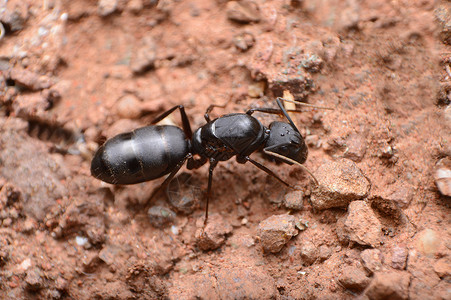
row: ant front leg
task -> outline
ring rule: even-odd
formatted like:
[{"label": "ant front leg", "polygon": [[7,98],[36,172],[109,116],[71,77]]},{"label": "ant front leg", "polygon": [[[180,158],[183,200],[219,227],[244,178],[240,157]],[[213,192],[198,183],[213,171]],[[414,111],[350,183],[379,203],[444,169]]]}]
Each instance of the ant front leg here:
[{"label": "ant front leg", "polygon": [[207,196],[206,207],[204,223],[204,229],[207,223],[208,217],[208,215],[209,201],[211,197],[211,191],[213,175],[213,171],[216,166],[218,162],[218,161],[212,158],[210,159],[209,176],[208,181]]},{"label": "ant front leg", "polygon": [[189,120],[187,116],[183,105],[177,105],[167,111],[163,113],[151,122],[151,124],[155,124],[162,120],[172,113],[177,109],[181,110],[180,111],[182,121],[183,129],[184,132],[187,138],[190,139],[192,138],[192,131]]}]

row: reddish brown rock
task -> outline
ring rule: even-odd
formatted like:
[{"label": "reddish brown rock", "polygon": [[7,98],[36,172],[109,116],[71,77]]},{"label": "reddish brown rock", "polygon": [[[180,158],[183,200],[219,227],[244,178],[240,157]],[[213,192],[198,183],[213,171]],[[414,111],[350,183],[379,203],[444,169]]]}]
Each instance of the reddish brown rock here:
[{"label": "reddish brown rock", "polygon": [[45,89],[51,87],[53,83],[51,79],[47,76],[38,74],[31,71],[25,69],[13,68],[9,74],[10,78],[16,82],[16,84],[21,85],[26,88],[32,91],[37,91]]},{"label": "reddish brown rock", "polygon": [[370,207],[366,202],[362,201],[354,201],[349,205],[348,210],[348,214],[344,226],[345,232],[348,236],[350,240],[362,245],[370,246],[375,247],[380,245],[381,231],[381,224],[374,213]]},{"label": "reddish brown rock", "polygon": [[358,292],[363,290],[367,287],[370,282],[370,279],[368,278],[363,270],[359,268],[351,266],[347,266],[343,268],[342,273],[338,279],[339,282],[346,288],[353,291],[357,291]]},{"label": "reddish brown rock", "polygon": [[232,227],[221,215],[217,214],[210,215],[206,226],[198,229],[196,233],[197,245],[203,250],[210,250],[219,248],[223,244],[225,240],[227,235],[232,231]]},{"label": "reddish brown rock", "polygon": [[446,278],[450,279],[451,275],[451,262],[449,258],[445,257],[436,261],[434,265],[434,270],[440,278]]},{"label": "reddish brown rock", "polygon": [[392,251],[392,267],[396,269],[403,270],[406,268],[407,259],[408,253],[407,248],[402,246],[395,246]]},{"label": "reddish brown rock", "polygon": [[217,271],[209,271],[198,274],[189,275],[181,280],[176,280],[169,290],[169,299],[276,299],[279,295],[272,277],[267,274],[263,269],[252,267],[234,267],[230,268],[223,268]]},{"label": "reddish brown rock", "polygon": [[242,1],[231,1],[227,3],[226,14],[227,12],[227,18],[230,20],[241,23],[245,23],[258,22],[260,19],[260,13],[259,8],[256,2],[248,0]]},{"label": "reddish brown rock", "polygon": [[437,254],[441,246],[442,242],[442,240],[437,231],[430,229],[424,229],[424,230],[420,232],[417,236],[415,245],[417,250],[418,250],[422,253],[428,256],[433,256]]},{"label": "reddish brown rock", "polygon": [[304,241],[301,246],[300,250],[300,254],[303,261],[305,265],[310,265],[314,263],[318,258],[319,253],[318,249],[312,242],[308,241]]},{"label": "reddish brown rock", "polygon": [[386,299],[399,300],[403,300],[408,299],[408,295],[410,279],[410,274],[406,272],[380,272],[375,274],[374,278],[367,290],[366,289],[365,295],[371,300],[382,300]]},{"label": "reddish brown rock", "polygon": [[376,249],[367,249],[363,251],[362,251],[360,255],[360,257],[364,266],[369,272],[374,273],[380,271],[382,268],[382,255],[380,250]]},{"label": "reddish brown rock", "polygon": [[264,251],[269,252],[275,253],[279,252],[286,243],[290,240],[292,236],[297,235],[297,231],[295,227],[296,220],[294,216],[285,214],[283,215],[275,215],[270,217],[263,221],[259,225],[258,236],[260,237],[260,241]]},{"label": "reddish brown rock", "polygon": [[326,209],[334,207],[346,207],[351,201],[365,198],[367,196],[370,189],[370,183],[354,162],[348,159],[339,159],[341,160],[326,163],[320,166],[315,175],[319,183],[318,187],[312,191],[311,201],[313,206],[318,209]]}]

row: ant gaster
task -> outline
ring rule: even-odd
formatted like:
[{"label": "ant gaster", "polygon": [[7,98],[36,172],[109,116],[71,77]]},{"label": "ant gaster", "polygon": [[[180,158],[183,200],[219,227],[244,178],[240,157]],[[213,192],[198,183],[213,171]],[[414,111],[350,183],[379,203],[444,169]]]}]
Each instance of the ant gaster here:
[{"label": "ant gaster", "polygon": [[[285,185],[290,186],[272,171],[250,158],[251,154],[259,150],[277,159],[290,165],[295,164],[307,171],[317,183],[313,175],[302,165],[307,159],[308,149],[303,138],[280,101],[297,102],[279,97],[275,100],[280,108],[253,108],[244,113],[227,114],[211,121],[209,114],[214,107],[223,107],[218,105],[210,105],[204,115],[207,123],[192,133],[191,127],[183,105],[176,106],[165,112],[154,120],[151,124],[156,124],[179,108],[184,129],[170,125],[154,125],[143,127],[127,133],[120,134],[106,141],[96,152],[91,165],[91,175],[107,183],[126,185],[139,183],[156,179],[169,174],[160,187],[153,192],[151,198],[171,181],[187,160],[187,169],[196,169],[210,161],[205,219],[205,225],[208,218],[208,204],[211,195],[213,172],[219,161],[225,161],[235,156],[238,163],[243,163],[249,162],[278,180]],[[284,115],[289,123],[273,121],[268,128],[252,115],[256,111],[266,113]],[[298,110],[288,110],[288,112],[301,112]]]}]

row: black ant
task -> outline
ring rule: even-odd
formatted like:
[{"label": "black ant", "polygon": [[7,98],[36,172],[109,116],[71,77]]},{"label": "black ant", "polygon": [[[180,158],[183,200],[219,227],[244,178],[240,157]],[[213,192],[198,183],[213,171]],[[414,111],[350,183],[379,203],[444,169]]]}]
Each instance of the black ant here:
[{"label": "black ant", "polygon": [[[153,125],[139,128],[131,132],[120,134],[106,141],[96,152],[91,165],[91,175],[107,183],[126,185],[139,183],[156,179],[169,174],[160,187],[153,192],[151,198],[171,181],[187,160],[187,169],[196,169],[210,161],[205,219],[205,225],[208,218],[208,206],[211,193],[213,171],[219,161],[225,161],[235,156],[238,163],[243,163],[249,162],[278,180],[285,185],[290,186],[272,171],[249,157],[254,152],[259,150],[289,165],[296,164],[308,172],[317,184],[315,177],[302,165],[307,159],[308,149],[303,138],[282,104],[280,100],[302,104],[298,102],[278,97],[276,101],[280,108],[253,108],[244,113],[227,114],[211,121],[209,114],[214,107],[224,107],[217,105],[210,105],[204,115],[207,123],[192,133],[191,127],[183,105],[174,106],[151,122],[156,124],[179,108],[184,129],[171,125]],[[262,125],[260,121],[251,115],[255,112],[284,115],[289,123],[273,121],[268,128]],[[288,110],[288,112],[301,112],[298,110]]]}]

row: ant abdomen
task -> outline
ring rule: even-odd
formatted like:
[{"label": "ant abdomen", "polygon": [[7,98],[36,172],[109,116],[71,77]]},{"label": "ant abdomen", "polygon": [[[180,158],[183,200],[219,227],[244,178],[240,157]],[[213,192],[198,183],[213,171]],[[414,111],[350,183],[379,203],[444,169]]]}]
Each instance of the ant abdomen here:
[{"label": "ant abdomen", "polygon": [[163,176],[170,173],[179,162],[186,156],[189,151],[189,143],[183,131],[179,127],[168,125],[161,126],[151,126],[143,127],[127,133],[120,134],[110,139],[103,145],[99,148],[94,157],[91,166],[91,172],[93,176],[105,182],[116,184],[134,184],[152,180]]}]

